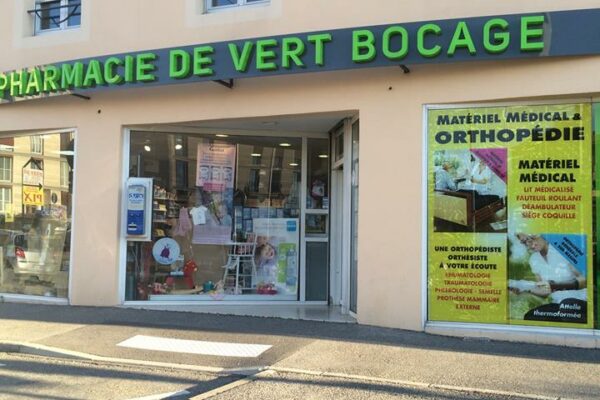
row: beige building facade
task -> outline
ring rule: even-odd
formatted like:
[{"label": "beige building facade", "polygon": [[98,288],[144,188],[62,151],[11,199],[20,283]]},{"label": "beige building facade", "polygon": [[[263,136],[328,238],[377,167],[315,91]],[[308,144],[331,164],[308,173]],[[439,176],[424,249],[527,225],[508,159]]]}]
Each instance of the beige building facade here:
[{"label": "beige building facade", "polygon": [[[587,281],[573,289],[587,289],[587,321],[581,324],[531,324],[476,320],[464,320],[453,311],[431,319],[435,286],[430,264],[433,214],[428,208],[433,184],[433,147],[430,141],[431,110],[581,104],[591,124],[591,114],[600,89],[600,56],[591,55],[497,59],[416,63],[405,62],[408,73],[396,65],[289,74],[268,74],[233,80],[232,89],[212,81],[158,85],[135,85],[96,90],[33,99],[21,98],[0,103],[0,140],[14,139],[13,150],[0,149],[0,156],[12,157],[12,211],[23,208],[21,168],[31,156],[30,137],[44,137],[43,201],[3,230],[29,231],[36,214],[62,221],[49,223],[45,236],[68,235],[52,251],[63,256],[54,278],[29,273],[19,276],[12,252],[24,246],[8,233],[3,242],[5,279],[22,283],[2,286],[3,298],[15,301],[50,301],[73,305],[142,307],[149,303],[171,309],[190,306],[213,307],[215,303],[261,307],[310,306],[337,307],[363,324],[437,333],[593,347],[600,345],[594,300],[597,294],[591,237],[584,252],[587,256]],[[66,28],[59,15],[46,31],[35,25],[54,11],[27,11],[57,6],[69,14],[75,4],[12,0],[3,2],[0,17],[0,70],[4,72],[80,59],[255,38],[373,26],[469,18],[592,9],[598,6],[597,1],[539,1],[469,2],[381,0],[373,4],[356,0],[278,0],[247,2],[229,8],[201,0],[157,1],[83,0],[71,17],[79,20]],[[225,181],[228,167],[235,169],[233,186],[212,187],[201,176],[201,157],[217,142],[234,154],[230,160],[213,161]],[[144,210],[144,234],[128,234],[131,186],[135,186],[151,200]],[[226,241],[221,230],[203,231],[193,214],[180,214],[204,208],[230,230]],[[162,236],[176,241],[179,255],[161,263],[153,251]],[[233,243],[249,243],[253,255],[244,261]],[[270,241],[273,254],[258,258],[261,240]],[[509,309],[511,287],[504,285],[501,306]],[[592,233],[591,182],[588,195],[591,212],[583,214]],[[287,233],[275,234],[281,225],[267,221],[286,220]],[[471,240],[455,236],[456,245]],[[63,286],[68,271],[68,290]]]}]

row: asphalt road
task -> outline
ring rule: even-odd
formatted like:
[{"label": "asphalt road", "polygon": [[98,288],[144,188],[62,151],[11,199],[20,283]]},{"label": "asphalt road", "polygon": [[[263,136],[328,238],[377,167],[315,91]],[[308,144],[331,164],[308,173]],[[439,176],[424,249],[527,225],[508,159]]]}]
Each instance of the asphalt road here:
[{"label": "asphalt road", "polygon": [[363,382],[341,378],[276,373],[268,376],[262,377],[252,382],[211,398],[215,400],[253,400],[257,399],[266,400],[310,400],[333,399],[374,400],[386,400],[390,399],[401,400],[503,400],[514,399],[514,397],[459,392],[420,387],[412,387],[383,383]]},{"label": "asphalt road", "polygon": [[[269,371],[261,373],[255,380],[236,376],[219,376],[183,370],[124,366],[115,364],[48,358],[28,355],[0,353],[0,399],[45,399],[49,400],[102,399],[128,400],[137,399],[180,399],[208,398],[217,400],[250,399],[277,400],[358,399],[381,400],[391,399],[460,400],[508,400],[512,397],[442,390],[424,387],[405,386],[384,382],[377,382]],[[224,388],[229,390],[219,393]]]},{"label": "asphalt road", "polygon": [[85,400],[129,399],[174,392],[187,391],[189,395],[177,397],[183,399],[205,392],[229,383],[240,378],[218,376],[189,371],[126,366],[32,356],[17,354],[0,353],[0,400],[29,399],[62,400],[87,399]]}]

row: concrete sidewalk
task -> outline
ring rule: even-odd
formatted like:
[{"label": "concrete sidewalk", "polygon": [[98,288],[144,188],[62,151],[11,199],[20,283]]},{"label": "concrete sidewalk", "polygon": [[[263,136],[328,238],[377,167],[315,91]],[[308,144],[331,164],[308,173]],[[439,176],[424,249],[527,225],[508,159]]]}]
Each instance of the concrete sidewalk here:
[{"label": "concrete sidewalk", "polygon": [[[435,385],[456,388],[499,391],[509,393],[545,396],[551,398],[599,399],[600,393],[600,350],[579,349],[550,346],[452,338],[398,330],[346,324],[163,311],[152,311],[117,308],[98,308],[4,303],[0,305],[0,352],[35,348],[56,349],[57,353],[81,357],[88,355],[102,361],[125,361],[133,363],[147,363],[176,364],[183,368],[196,368],[210,372],[255,371],[268,368],[285,371],[349,377],[360,380],[386,380],[417,385]],[[116,345],[137,335],[199,341],[267,345],[273,346],[257,357],[231,357],[135,349]]]}]

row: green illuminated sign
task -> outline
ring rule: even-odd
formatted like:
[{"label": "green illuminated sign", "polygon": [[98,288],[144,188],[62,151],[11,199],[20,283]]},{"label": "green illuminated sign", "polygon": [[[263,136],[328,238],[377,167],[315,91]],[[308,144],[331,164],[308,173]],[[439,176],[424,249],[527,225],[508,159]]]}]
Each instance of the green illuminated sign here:
[{"label": "green illuminated sign", "polygon": [[[476,59],[504,59],[553,55],[547,44],[562,26],[568,24],[562,20],[588,15],[600,17],[600,10],[585,10],[586,14],[577,11],[526,15],[516,15],[422,22],[358,28],[234,41],[98,57],[0,73],[0,99],[14,100],[39,97],[54,94],[91,91],[116,87],[146,86],[296,73],[423,63],[468,61]],[[564,55],[564,49],[557,49],[559,55]],[[547,28],[552,19],[552,29]]]}]

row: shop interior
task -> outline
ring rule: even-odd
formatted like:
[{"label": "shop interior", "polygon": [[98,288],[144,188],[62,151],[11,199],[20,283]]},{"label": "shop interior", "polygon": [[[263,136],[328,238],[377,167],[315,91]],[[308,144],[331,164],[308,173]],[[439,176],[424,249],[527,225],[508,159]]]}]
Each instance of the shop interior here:
[{"label": "shop interior", "polygon": [[134,127],[129,128],[129,178],[151,178],[151,223],[149,240],[136,240],[135,235],[127,235],[125,271],[125,301],[163,300],[264,301],[313,301],[325,303],[329,302],[330,177],[330,132],[345,117],[345,113],[330,114]]}]

